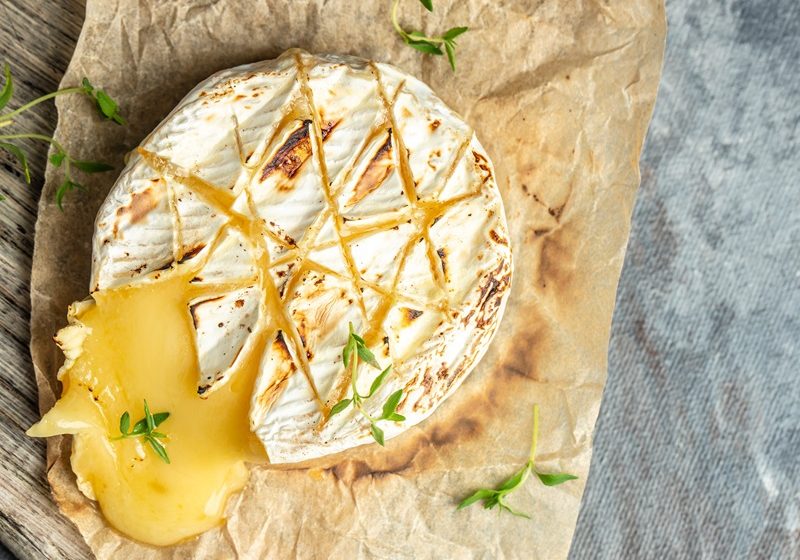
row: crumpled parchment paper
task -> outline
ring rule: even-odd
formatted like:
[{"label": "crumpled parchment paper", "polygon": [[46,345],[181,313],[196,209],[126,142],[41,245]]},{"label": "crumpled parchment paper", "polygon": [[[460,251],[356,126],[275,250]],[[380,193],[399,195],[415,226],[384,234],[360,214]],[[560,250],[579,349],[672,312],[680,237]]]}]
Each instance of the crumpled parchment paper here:
[{"label": "crumpled parchment paper", "polygon": [[[514,286],[505,316],[491,350],[459,390],[427,421],[390,442],[386,449],[370,445],[305,465],[253,469],[249,486],[229,503],[229,523],[175,547],[159,549],[131,541],[107,527],[96,506],[78,491],[69,464],[69,438],[51,438],[48,447],[48,476],[61,510],[75,523],[97,558],[558,558],[567,556],[590,463],[592,436],[606,374],[607,346],[617,283],[625,251],[634,196],[639,183],[638,160],[656,94],[664,48],[665,18],[662,0],[508,0],[436,0],[433,15],[411,0],[400,3],[404,26],[434,32],[465,24],[472,29],[458,41],[458,72],[453,75],[443,58],[425,57],[403,44],[390,27],[390,1],[305,0],[248,2],[231,0],[88,0],[83,31],[63,83],[73,85],[85,74],[119,101],[130,124],[124,129],[99,119],[84,98],[59,98],[58,138],[77,157],[114,162],[120,171],[124,157],[196,83],[219,69],[276,56],[291,46],[314,52],[346,53],[391,63],[423,79],[474,127],[494,162],[506,206],[515,260]],[[87,179],[88,192],[69,195],[65,212],[57,210],[53,194],[60,181],[60,170],[50,168],[39,209],[32,277],[32,352],[43,411],[50,407],[61,390],[54,376],[63,358],[50,337],[65,323],[67,305],[87,295],[93,219],[116,175],[112,172]],[[532,521],[474,507],[456,512],[457,502],[480,486],[497,485],[528,459],[534,402],[542,406],[538,461],[542,470],[576,473],[580,480],[549,489],[531,479],[510,501],[532,515]]]}]

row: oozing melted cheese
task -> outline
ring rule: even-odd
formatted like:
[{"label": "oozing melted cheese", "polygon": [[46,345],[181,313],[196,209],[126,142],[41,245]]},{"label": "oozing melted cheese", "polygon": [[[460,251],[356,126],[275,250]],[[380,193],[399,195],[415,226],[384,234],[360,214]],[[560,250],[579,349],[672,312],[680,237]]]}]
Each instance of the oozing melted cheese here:
[{"label": "oozing melted cheese", "polygon": [[[95,303],[84,310],[76,319],[90,330],[79,357],[64,377],[62,398],[28,434],[40,437],[73,433],[72,467],[84,492],[96,498],[108,523],[130,537],[150,544],[168,545],[198,534],[222,522],[227,498],[245,485],[249,474],[245,463],[266,460],[263,448],[248,427],[248,408],[258,359],[249,359],[228,384],[203,399],[197,395],[197,362],[187,304],[193,293],[187,277],[176,275],[163,280],[94,294]],[[157,428],[168,437],[163,441],[172,464],[165,464],[141,438],[112,440],[119,432],[119,416],[129,410],[132,424],[143,416],[144,398],[153,412],[169,411],[170,417]]]}]

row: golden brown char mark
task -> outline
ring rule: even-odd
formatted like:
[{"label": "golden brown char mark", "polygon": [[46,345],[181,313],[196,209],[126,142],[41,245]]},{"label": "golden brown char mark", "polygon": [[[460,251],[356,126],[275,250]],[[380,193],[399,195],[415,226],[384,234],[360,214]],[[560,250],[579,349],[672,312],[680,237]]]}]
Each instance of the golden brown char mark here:
[{"label": "golden brown char mark", "polygon": [[[285,177],[292,179],[312,154],[312,150],[309,132],[312,121],[306,119],[288,138],[278,150],[272,160],[264,167],[259,181],[262,182],[276,171],[281,171]],[[322,128],[322,139],[325,140],[335,127],[337,123],[330,122]]]},{"label": "golden brown char mark", "polygon": [[376,152],[355,187],[354,192],[347,204],[350,206],[354,205],[378,188],[386,179],[394,168],[394,164],[392,150],[392,130],[389,128],[386,140],[383,144]]}]

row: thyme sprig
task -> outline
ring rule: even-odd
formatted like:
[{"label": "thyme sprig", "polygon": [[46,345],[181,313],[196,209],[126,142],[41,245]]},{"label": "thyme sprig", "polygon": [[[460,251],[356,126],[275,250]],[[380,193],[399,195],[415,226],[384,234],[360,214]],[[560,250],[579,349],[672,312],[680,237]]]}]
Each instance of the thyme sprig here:
[{"label": "thyme sprig", "polygon": [[[406,44],[419,51],[427,54],[440,56],[446,54],[453,72],[456,70],[456,38],[467,31],[469,27],[453,27],[440,36],[428,36],[419,31],[405,31],[399,23],[398,16],[399,0],[393,0],[391,19],[395,31],[399,34]],[[419,0],[429,12],[433,11],[433,0]]]},{"label": "thyme sprig", "polygon": [[[84,186],[74,179],[72,172],[74,168],[85,173],[96,173],[112,170],[113,166],[100,162],[77,159],[71,156],[57,140],[50,136],[34,133],[16,133],[14,134],[0,134],[0,149],[5,150],[17,159],[22,169],[26,183],[31,184],[31,178],[27,155],[13,140],[26,139],[41,141],[51,144],[54,150],[49,159],[54,166],[64,168],[64,180],[57,189],[55,196],[58,207],[63,210],[63,198],[69,192],[76,189],[85,190]],[[87,78],[83,78],[80,86],[63,88],[39,97],[12,111],[0,114],[0,128],[13,125],[15,118],[38,104],[61,95],[80,94],[93,99],[98,110],[102,116],[120,125],[127,124],[119,112],[119,106],[105,91],[94,87]],[[3,88],[0,92],[0,112],[4,109],[13,97],[14,84],[9,64],[6,63],[3,70],[5,81]],[[4,198],[0,194],[0,201]]]},{"label": "thyme sprig", "polygon": [[[379,365],[374,355],[368,348],[364,339],[354,332],[352,323],[350,323],[348,340],[343,350],[342,356],[345,367],[350,369],[352,397],[341,400],[331,408],[330,416],[340,413],[351,406],[370,422],[370,432],[377,443],[384,446],[384,431],[376,424],[381,421],[390,421],[401,422],[405,420],[404,416],[396,412],[397,407],[404,393],[401,388],[390,395],[383,405],[381,415],[376,417],[369,414],[364,407],[364,401],[372,397],[384,383],[392,368],[391,364],[384,369]],[[380,371],[379,375],[373,380],[368,394],[362,395],[358,393],[357,384],[360,360],[364,362],[375,369]]]},{"label": "thyme sprig", "polygon": [[119,424],[119,428],[121,435],[111,439],[117,440],[141,437],[165,463],[170,464],[170,460],[165,447],[159,440],[167,437],[166,434],[156,431],[157,427],[170,417],[170,412],[162,412],[151,414],[148,403],[144,399],[144,409],[145,417],[135,423],[132,430],[130,426],[131,421],[129,412],[125,411],[120,418]]},{"label": "thyme sprig", "polygon": [[490,509],[498,507],[515,515],[531,519],[528,514],[516,510],[508,505],[505,499],[512,492],[523,485],[530,475],[534,474],[544,486],[556,486],[568,481],[579,478],[573,475],[564,473],[543,473],[538,471],[535,466],[535,455],[537,446],[539,409],[538,405],[533,406],[533,429],[532,442],[528,460],[524,466],[507,480],[494,489],[488,488],[481,488],[465,499],[458,506],[459,511],[481,500],[485,509]]}]

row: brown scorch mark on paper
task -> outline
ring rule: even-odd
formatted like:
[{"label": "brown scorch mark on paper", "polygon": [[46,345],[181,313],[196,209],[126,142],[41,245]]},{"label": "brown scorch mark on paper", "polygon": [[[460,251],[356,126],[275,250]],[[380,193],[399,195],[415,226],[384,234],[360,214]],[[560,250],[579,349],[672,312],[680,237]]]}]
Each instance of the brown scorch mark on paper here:
[{"label": "brown scorch mark on paper", "polygon": [[568,295],[578,295],[571,293],[576,265],[575,261],[576,257],[570,248],[575,241],[574,236],[567,230],[560,228],[557,235],[549,235],[542,237],[539,268],[539,285],[543,288],[556,285],[563,298]]},{"label": "brown scorch mark on paper", "polygon": [[499,373],[512,378],[518,377],[535,381],[542,381],[540,366],[539,354],[548,353],[551,342],[546,329],[538,325],[530,327],[527,331],[520,334],[520,344],[527,348],[531,348],[532,352],[512,352],[507,355],[498,369]]},{"label": "brown scorch mark on paper", "polygon": [[450,419],[434,421],[429,428],[412,436],[394,440],[392,452],[388,454],[378,452],[366,453],[362,459],[344,459],[330,466],[317,469],[293,468],[287,470],[309,473],[316,471],[324,477],[329,476],[336,482],[350,487],[360,483],[380,483],[389,477],[435,468],[442,460],[441,449],[447,446],[460,445],[476,439],[485,432],[485,418],[471,416],[470,412],[486,406],[483,394],[466,401]]}]

